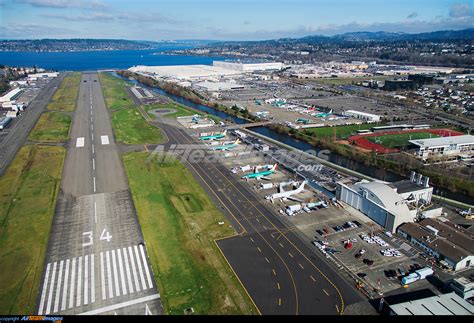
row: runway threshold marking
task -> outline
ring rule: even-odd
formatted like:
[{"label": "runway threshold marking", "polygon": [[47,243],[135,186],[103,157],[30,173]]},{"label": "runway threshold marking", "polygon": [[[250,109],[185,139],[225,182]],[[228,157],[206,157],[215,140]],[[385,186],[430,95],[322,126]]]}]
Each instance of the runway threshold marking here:
[{"label": "runway threshold marking", "polygon": [[101,136],[101,144],[104,145],[108,145],[109,143],[109,139],[108,135],[105,135]]},{"label": "runway threshold marking", "polygon": [[125,307],[153,300],[158,299],[160,298],[160,294],[156,294],[148,296],[121,303],[112,305],[97,309],[87,312],[81,313],[78,315],[95,315],[106,312],[111,311]]},{"label": "runway threshold marking", "polygon": [[84,142],[85,138],[83,137],[78,137],[76,140],[76,146],[77,148],[82,147],[84,147]]}]

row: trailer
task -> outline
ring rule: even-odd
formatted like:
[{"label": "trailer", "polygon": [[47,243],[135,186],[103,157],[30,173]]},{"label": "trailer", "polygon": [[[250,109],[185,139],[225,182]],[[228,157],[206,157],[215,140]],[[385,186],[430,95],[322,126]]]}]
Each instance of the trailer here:
[{"label": "trailer", "polygon": [[419,280],[425,279],[426,277],[434,274],[434,272],[432,268],[426,267],[418,270],[406,276],[401,279],[401,284],[403,285],[407,285]]},{"label": "trailer", "polygon": [[13,118],[7,117],[6,117],[0,120],[0,130],[3,130],[11,123],[12,119]]}]

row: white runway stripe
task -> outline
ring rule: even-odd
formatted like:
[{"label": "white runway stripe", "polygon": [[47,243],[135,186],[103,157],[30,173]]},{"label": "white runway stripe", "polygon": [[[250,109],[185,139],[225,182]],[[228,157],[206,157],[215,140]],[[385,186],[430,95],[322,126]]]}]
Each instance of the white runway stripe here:
[{"label": "white runway stripe", "polygon": [[70,309],[73,308],[73,304],[74,290],[75,290],[74,286],[76,270],[76,258],[73,258],[72,263],[71,270],[71,274],[70,293],[69,304],[68,308]]},{"label": "white runway stripe", "polygon": [[104,257],[103,252],[100,252],[100,259],[101,277],[102,295],[102,300],[105,300],[106,298],[106,289],[105,284],[104,261]]},{"label": "white runway stripe", "polygon": [[94,303],[95,301],[95,263],[94,265],[95,259],[95,254],[91,254],[90,257],[91,269],[90,267],[91,279],[91,303]]},{"label": "white runway stripe", "polygon": [[49,279],[50,267],[51,267],[49,262],[47,265],[42,292],[38,313],[40,315],[44,314],[43,313],[43,308],[45,300],[46,290],[47,292],[47,287]]},{"label": "white runway stripe", "polygon": [[61,311],[65,310],[66,308],[66,303],[68,287],[69,271],[70,259],[67,259],[65,265],[65,275],[63,287],[63,295],[61,303]]},{"label": "white runway stripe", "polygon": [[77,292],[76,303],[76,307],[81,305],[82,287],[82,257],[81,255],[78,259],[78,277]]},{"label": "white runway stripe", "polygon": [[85,139],[84,137],[78,137],[76,140],[76,147],[84,147],[84,143]]},{"label": "white runway stripe", "polygon": [[57,262],[54,262],[52,271],[51,284],[50,282],[49,292],[46,310],[45,313],[46,315],[50,313],[51,307],[52,298],[54,290],[54,286],[56,271]]},{"label": "white runway stripe", "polygon": [[112,276],[111,272],[110,255],[109,251],[106,251],[106,255],[107,271],[107,283],[109,290],[109,298],[114,298],[113,293]]},{"label": "white runway stripe", "polygon": [[[96,291],[101,288],[103,300],[119,297],[153,288],[153,275],[148,263],[145,246],[141,245],[127,247],[100,252],[100,266],[96,266],[100,273],[100,277],[96,279],[95,270],[95,253],[49,263],[47,264],[38,309],[38,315],[48,315],[69,310],[78,307],[94,304],[96,300]],[[130,295],[127,299],[134,298]]]},{"label": "white runway stripe", "polygon": [[119,277],[117,273],[117,268],[116,259],[115,250],[112,250],[111,252],[112,256],[112,260],[113,270],[114,280],[115,286],[116,296],[120,296]]},{"label": "white runway stripe", "polygon": [[58,280],[56,286],[55,300],[54,304],[53,313],[55,313],[58,311],[60,294],[61,290],[61,286],[63,269],[64,262],[65,261],[61,260],[59,266],[59,271]]},{"label": "white runway stripe", "polygon": [[128,285],[130,293],[132,293],[134,292],[132,279],[131,280],[131,275],[130,268],[127,255],[127,251],[126,248],[124,248],[122,249],[123,253],[125,266],[127,277]]},{"label": "white runway stripe", "polygon": [[109,139],[108,135],[102,135],[101,138],[101,144],[104,145],[108,145],[109,143]]},{"label": "white runway stripe", "polygon": [[135,244],[134,248],[136,259],[138,265],[139,273],[142,284],[143,290],[146,290],[147,288],[145,280],[142,269],[141,261],[140,260],[140,256],[138,250],[138,246],[136,245]]},{"label": "white runway stripe", "polygon": [[137,292],[141,290],[139,284],[136,269],[133,256],[132,247],[128,247],[130,261],[131,263],[132,271],[135,284],[135,287]]},{"label": "white runway stripe", "polygon": [[88,292],[89,286],[89,262],[88,255],[86,255],[84,259],[85,259],[84,268],[84,305],[87,305],[89,300],[88,298],[89,294]]},{"label": "white runway stripe", "polygon": [[150,275],[149,268],[146,258],[143,245],[141,245],[139,246],[143,262],[145,268],[145,272],[146,274],[149,287],[150,288],[154,287],[153,286],[152,280]]},{"label": "white runway stripe", "polygon": [[125,275],[122,262],[121,249],[117,249],[117,255],[119,266],[119,270],[121,282],[122,290],[122,294],[125,295],[127,294],[127,290],[125,280]]}]

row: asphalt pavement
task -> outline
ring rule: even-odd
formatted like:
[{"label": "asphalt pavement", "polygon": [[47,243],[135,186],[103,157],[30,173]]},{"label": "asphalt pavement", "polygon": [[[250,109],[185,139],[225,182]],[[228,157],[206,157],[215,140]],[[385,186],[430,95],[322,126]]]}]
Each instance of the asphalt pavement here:
[{"label": "asphalt pavement", "polygon": [[37,298],[37,313],[41,315],[105,314],[152,315],[162,314],[162,306],[154,277],[124,170],[112,132],[109,113],[106,108],[98,75],[94,73],[83,73],[80,88],[77,107],[74,114],[61,185],[52,226],[41,284]]},{"label": "asphalt pavement", "polygon": [[[236,180],[221,163],[193,162],[182,160],[223,212],[236,229],[239,235],[229,239],[220,240],[218,244],[227,260],[242,282],[262,314],[301,315],[313,314],[322,315],[332,315],[343,314],[345,306],[364,300],[361,295],[320,258],[295,234],[279,219],[277,214],[266,208],[248,187]],[[160,128],[164,130],[169,140],[165,145],[164,150],[172,148],[176,144],[199,144],[196,140],[189,136],[184,130],[166,123],[159,123]]]},{"label": "asphalt pavement", "polygon": [[10,127],[9,127],[4,131],[8,133],[2,137],[0,144],[0,176],[3,175],[6,170],[15,157],[17,152],[25,142],[29,134],[46,108],[59,85],[65,76],[65,74],[60,74],[60,76],[50,81],[32,101],[21,115],[14,120]]}]

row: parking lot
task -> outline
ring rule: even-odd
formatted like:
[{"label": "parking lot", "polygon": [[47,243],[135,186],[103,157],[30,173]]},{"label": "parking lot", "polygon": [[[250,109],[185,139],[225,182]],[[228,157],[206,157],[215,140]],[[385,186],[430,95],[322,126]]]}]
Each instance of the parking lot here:
[{"label": "parking lot", "polygon": [[[349,272],[351,277],[361,280],[371,290],[376,289],[384,294],[401,287],[400,278],[409,272],[411,266],[416,262],[417,252],[412,247],[402,240],[395,237],[386,235],[382,228],[361,213],[340,203],[335,202],[322,192],[306,184],[305,191],[287,199],[267,200],[266,196],[278,192],[278,184],[294,181],[299,185],[303,179],[294,173],[286,170],[280,166],[275,173],[259,180],[255,179],[241,179],[244,174],[253,173],[256,165],[266,167],[272,164],[272,160],[262,154],[250,154],[252,147],[242,143],[236,148],[226,152],[216,152],[222,157],[221,162],[233,173],[237,180],[245,182],[263,202],[288,224],[287,232],[291,231],[299,235],[302,240],[313,246],[315,253],[330,260],[334,260],[342,270]],[[305,211],[301,208],[290,217],[285,211],[289,206],[298,204],[305,205],[323,200],[327,206],[319,206]],[[231,141],[236,138],[229,134],[221,141]],[[284,190],[290,190],[296,187],[289,185]],[[222,132],[222,128],[215,128],[214,132]],[[200,136],[196,130],[193,136]],[[318,248],[318,244],[325,246]],[[215,146],[208,143],[210,147]]]}]

